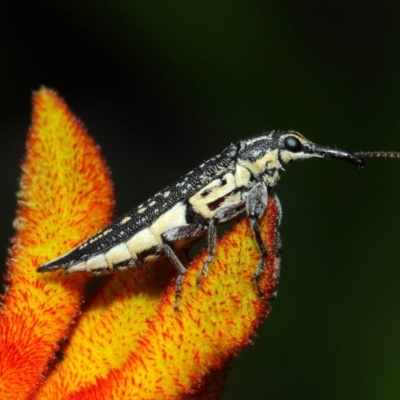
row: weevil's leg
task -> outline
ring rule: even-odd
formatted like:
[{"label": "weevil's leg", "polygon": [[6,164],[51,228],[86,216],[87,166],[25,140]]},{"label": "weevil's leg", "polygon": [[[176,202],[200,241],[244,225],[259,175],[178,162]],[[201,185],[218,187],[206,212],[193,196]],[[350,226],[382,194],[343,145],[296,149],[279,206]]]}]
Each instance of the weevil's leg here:
[{"label": "weevil's leg", "polygon": [[174,307],[177,312],[180,309],[178,304],[181,297],[181,289],[185,273],[187,272],[187,268],[185,268],[169,244],[165,243],[162,243],[162,248],[165,253],[177,271],[178,275],[176,282],[176,287]]},{"label": "weevil's leg", "polygon": [[209,253],[203,265],[201,270],[196,279],[196,283],[199,287],[200,285],[200,281],[202,276],[206,275],[208,270],[209,265],[213,259],[215,255],[216,247],[217,234],[216,223],[214,219],[211,219],[208,229],[208,247]]},{"label": "weevil's leg", "polygon": [[202,225],[198,224],[188,224],[185,225],[169,229],[161,235],[162,244],[162,248],[165,253],[177,271],[178,273],[176,284],[175,300],[174,307],[177,312],[179,309],[179,300],[181,297],[181,290],[183,282],[187,269],[182,263],[177,256],[175,252],[168,242],[175,242],[181,240],[189,239],[200,235],[205,229]]},{"label": "weevil's leg", "polygon": [[252,279],[255,283],[259,295],[262,296],[263,294],[259,286],[259,280],[267,262],[268,254],[265,244],[263,242],[260,231],[259,220],[263,215],[267,207],[268,195],[267,187],[264,183],[260,182],[251,190],[246,200],[246,209],[250,222],[252,230],[257,246],[259,249],[261,254],[261,258]]},{"label": "weevil's leg", "polygon": [[217,233],[216,224],[230,221],[244,211],[245,207],[245,201],[240,202],[231,204],[227,206],[223,207],[216,212],[213,217],[210,221],[208,229],[208,247],[209,253],[198,276],[197,275],[196,282],[199,287],[201,278],[201,277],[207,274],[208,268],[214,257],[216,252]]}]

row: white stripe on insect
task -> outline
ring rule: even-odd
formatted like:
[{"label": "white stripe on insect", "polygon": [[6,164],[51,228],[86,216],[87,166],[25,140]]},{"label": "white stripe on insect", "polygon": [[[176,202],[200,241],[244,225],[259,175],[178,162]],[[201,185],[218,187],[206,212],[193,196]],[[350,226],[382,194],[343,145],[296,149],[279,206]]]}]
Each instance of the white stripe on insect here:
[{"label": "white stripe on insect", "polygon": [[76,264],[74,264],[67,268],[66,273],[68,273],[81,272],[86,271],[86,262],[84,261]]},{"label": "white stripe on insect", "polygon": [[130,256],[133,260],[137,260],[141,253],[154,248],[160,248],[162,243],[161,236],[165,231],[172,228],[181,226],[186,224],[186,220],[185,216],[186,212],[186,208],[182,202],[179,202],[173,207],[158,218],[149,228],[145,228],[139,231],[125,242],[127,248],[130,254]]},{"label": "white stripe on insect", "polygon": [[212,218],[218,208],[210,209],[209,204],[217,201],[236,189],[236,184],[235,179],[232,173],[228,173],[222,177],[214,180],[207,185],[199,191],[189,198],[189,202],[192,206],[194,211],[199,214],[205,218]]},{"label": "white stripe on insect", "polygon": [[105,257],[107,261],[108,267],[112,270],[116,264],[122,263],[132,258],[132,255],[129,250],[126,244],[125,243],[121,243],[113,247],[106,253],[105,252]]},{"label": "white stripe on insect", "polygon": [[126,241],[126,245],[130,252],[133,259],[137,259],[139,254],[155,246],[159,245],[159,242],[154,236],[150,230],[150,228],[145,228],[140,231],[133,236],[128,240]]},{"label": "white stripe on insect", "polygon": [[180,203],[175,204],[172,208],[163,214],[151,225],[150,230],[154,236],[159,242],[161,245],[161,240],[160,235],[165,232],[169,229],[181,226],[187,224],[186,217],[186,207],[182,202],[178,202]]},{"label": "white stripe on insect", "polygon": [[251,178],[251,176],[250,171],[242,166],[238,165],[236,165],[235,178],[236,183],[236,187],[242,187],[246,186],[249,182]]},{"label": "white stripe on insect", "polygon": [[277,149],[267,153],[262,157],[258,158],[256,161],[252,161],[239,159],[237,163],[248,169],[254,176],[258,176],[266,170],[276,169],[281,170],[282,166],[279,161],[279,150]]},{"label": "white stripe on insect", "polygon": [[86,261],[86,271],[89,272],[94,272],[97,270],[103,270],[108,268],[107,259],[106,261],[105,254],[101,253],[99,254],[94,256],[90,258]]},{"label": "white stripe on insect", "polygon": [[99,234],[88,240],[88,243],[91,244],[97,241],[103,237],[113,232],[113,229],[106,229],[100,234]]}]

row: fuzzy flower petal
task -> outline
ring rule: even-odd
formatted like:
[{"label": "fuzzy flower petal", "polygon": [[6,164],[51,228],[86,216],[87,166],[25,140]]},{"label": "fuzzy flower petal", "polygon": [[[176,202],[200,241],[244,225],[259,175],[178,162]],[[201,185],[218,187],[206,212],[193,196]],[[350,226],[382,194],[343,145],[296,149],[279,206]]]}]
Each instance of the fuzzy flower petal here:
[{"label": "fuzzy flower petal", "polygon": [[104,226],[110,219],[113,207],[113,191],[107,167],[99,155],[99,150],[82,125],[71,113],[66,105],[53,91],[43,88],[34,94],[32,124],[28,136],[26,157],[22,168],[17,217],[15,221],[16,234],[8,261],[8,289],[4,297],[0,318],[0,399],[26,398],[41,383],[49,361],[53,359],[59,343],[68,333],[71,322],[79,312],[86,276],[80,275],[69,277],[59,273],[41,275],[36,272],[36,268],[43,263],[62,254]]}]

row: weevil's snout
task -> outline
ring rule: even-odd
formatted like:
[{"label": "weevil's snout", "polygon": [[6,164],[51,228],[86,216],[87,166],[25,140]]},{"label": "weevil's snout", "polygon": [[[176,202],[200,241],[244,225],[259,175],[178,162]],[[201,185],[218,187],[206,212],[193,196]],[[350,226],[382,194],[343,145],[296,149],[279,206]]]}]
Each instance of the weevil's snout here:
[{"label": "weevil's snout", "polygon": [[326,158],[336,159],[345,161],[350,163],[359,168],[363,168],[365,164],[365,159],[364,161],[363,153],[351,152],[343,151],[345,150],[336,149],[324,146],[317,145],[310,143],[306,148],[308,153],[317,157]]}]

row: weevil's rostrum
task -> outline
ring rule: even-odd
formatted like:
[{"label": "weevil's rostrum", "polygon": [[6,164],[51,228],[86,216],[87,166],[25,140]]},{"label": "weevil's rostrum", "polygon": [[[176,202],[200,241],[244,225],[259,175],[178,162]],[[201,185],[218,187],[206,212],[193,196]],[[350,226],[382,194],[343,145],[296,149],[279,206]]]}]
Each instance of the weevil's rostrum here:
[{"label": "weevil's rostrum", "polygon": [[275,196],[274,189],[285,166],[293,161],[316,157],[339,159],[349,162],[360,168],[364,166],[364,157],[393,157],[400,158],[400,153],[392,152],[348,152],[315,144],[309,141],[300,134],[293,131],[271,131],[230,145],[218,155],[212,158],[182,177],[177,181],[119,219],[68,253],[40,267],[39,272],[60,269],[64,269],[67,273],[84,271],[94,274],[106,274],[115,270],[129,268],[155,259],[161,256],[167,256],[178,271],[177,288],[177,297],[180,296],[181,285],[186,269],[176,254],[175,250],[188,248],[208,231],[208,242],[209,254],[201,274],[205,274],[214,256],[216,247],[216,226],[233,219],[241,214],[246,214],[250,220],[255,240],[260,252],[260,262],[255,268],[254,280],[257,284],[267,259],[267,251],[260,237],[258,222],[264,213],[269,195]]}]

